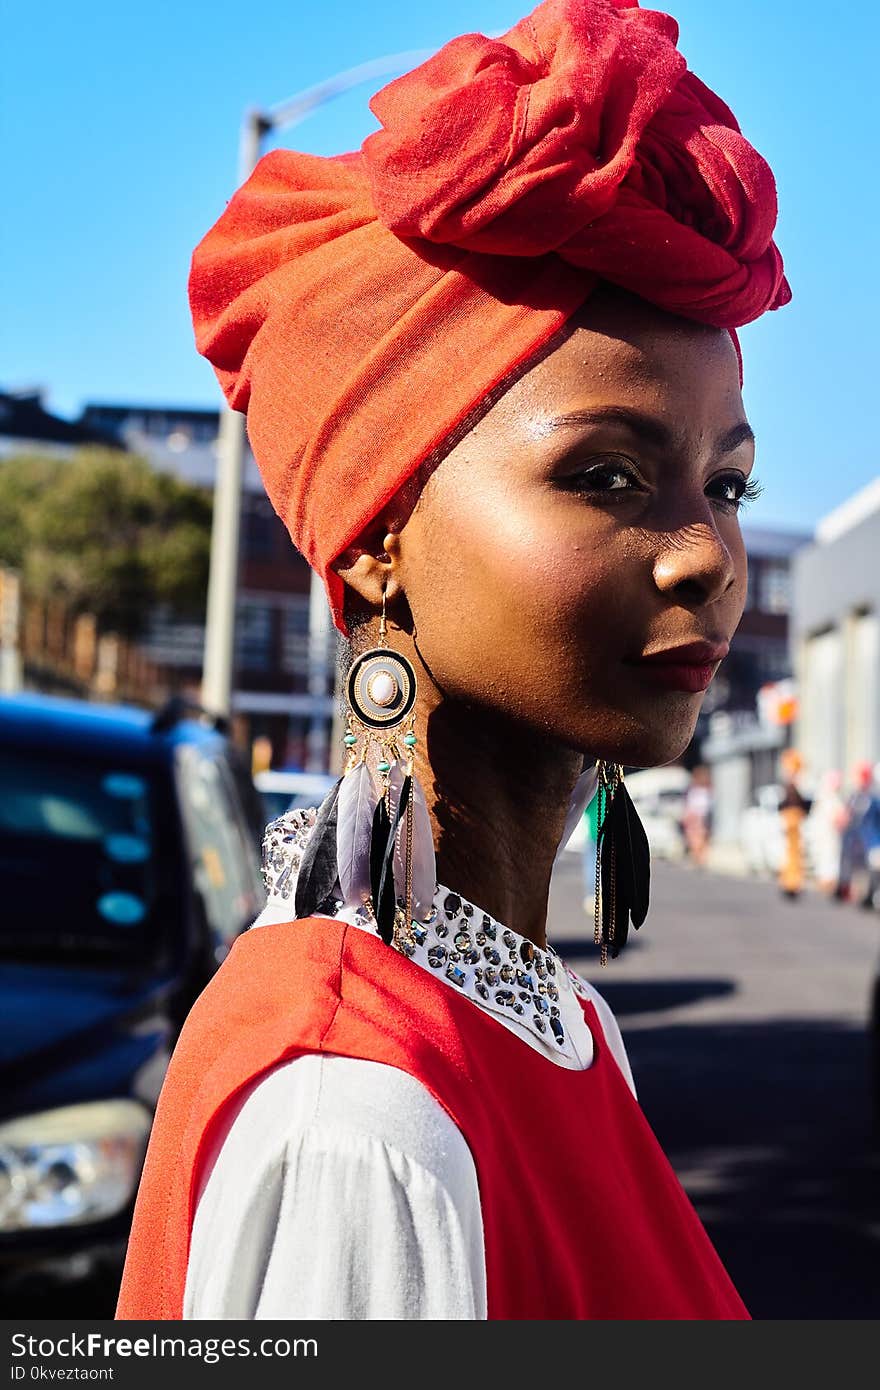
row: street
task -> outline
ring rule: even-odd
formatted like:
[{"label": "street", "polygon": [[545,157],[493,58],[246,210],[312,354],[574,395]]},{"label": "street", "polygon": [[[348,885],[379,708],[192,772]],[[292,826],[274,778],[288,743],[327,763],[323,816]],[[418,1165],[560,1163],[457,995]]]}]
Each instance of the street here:
[{"label": "street", "polygon": [[557,870],[551,894],[550,936],[557,949],[599,989],[614,1010],[623,1032],[641,1104],[754,1318],[868,1319],[880,1315],[880,1133],[873,1118],[866,1018],[880,941],[880,915],[806,894],[796,903],[782,898],[773,883],[726,876],[662,862],[653,864],[652,902],[647,921],[619,957],[601,970],[592,940],[592,920],[583,911],[580,855],[568,852]]}]

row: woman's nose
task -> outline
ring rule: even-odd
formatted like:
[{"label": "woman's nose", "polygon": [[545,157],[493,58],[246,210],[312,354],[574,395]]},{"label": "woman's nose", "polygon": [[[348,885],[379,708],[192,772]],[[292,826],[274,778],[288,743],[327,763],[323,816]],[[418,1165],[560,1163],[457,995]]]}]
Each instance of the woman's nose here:
[{"label": "woman's nose", "polygon": [[665,595],[676,591],[682,600],[707,604],[719,599],[736,581],[736,568],[734,558],[715,527],[708,523],[693,523],[667,535],[655,559],[653,573],[656,586]]}]

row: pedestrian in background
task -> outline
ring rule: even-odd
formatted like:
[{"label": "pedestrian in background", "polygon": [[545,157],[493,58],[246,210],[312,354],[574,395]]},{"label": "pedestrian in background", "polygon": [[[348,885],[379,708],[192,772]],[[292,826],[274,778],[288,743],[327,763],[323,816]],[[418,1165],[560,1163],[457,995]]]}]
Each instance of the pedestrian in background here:
[{"label": "pedestrian in background", "polygon": [[845,802],[845,822],[842,835],[837,891],[836,896],[845,900],[854,896],[853,879],[867,868],[867,856],[869,845],[873,840],[873,827],[878,811],[871,806],[878,801],[873,767],[869,761],[857,761],[852,770],[853,788]]},{"label": "pedestrian in background", "polygon": [[690,783],[685,794],[682,826],[688,854],[695,866],[702,868],[706,862],[711,834],[712,790],[710,769],[704,765],[699,765],[693,769]]},{"label": "pedestrian in background", "polygon": [[866,892],[862,905],[867,908],[880,906],[880,761],[873,767],[872,778],[871,797],[864,821],[862,835],[865,848],[865,859],[868,877]]},{"label": "pedestrian in background", "polygon": [[783,793],[779,806],[784,838],[783,858],[779,873],[779,884],[782,894],[789,899],[796,899],[803,890],[805,875],[803,825],[811,803],[802,793],[796,783],[803,766],[803,758],[796,749],[788,749],[783,752],[781,759],[783,775]]},{"label": "pedestrian in background", "polygon": [[809,815],[809,825],[815,875],[819,890],[830,897],[837,893],[840,867],[843,830],[847,822],[847,813],[844,799],[841,792],[843,778],[840,769],[829,769],[823,776]]}]

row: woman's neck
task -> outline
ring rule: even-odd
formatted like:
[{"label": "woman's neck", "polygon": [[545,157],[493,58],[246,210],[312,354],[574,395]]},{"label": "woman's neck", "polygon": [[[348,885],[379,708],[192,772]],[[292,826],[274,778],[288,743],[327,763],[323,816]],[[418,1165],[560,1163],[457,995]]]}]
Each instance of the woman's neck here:
[{"label": "woman's neck", "polygon": [[419,737],[414,766],[424,790],[433,826],[438,879],[541,948],[546,948],[547,910],[551,875],[568,808],[570,794],[582,767],[582,756],[504,719],[495,713],[445,700],[415,723]]}]

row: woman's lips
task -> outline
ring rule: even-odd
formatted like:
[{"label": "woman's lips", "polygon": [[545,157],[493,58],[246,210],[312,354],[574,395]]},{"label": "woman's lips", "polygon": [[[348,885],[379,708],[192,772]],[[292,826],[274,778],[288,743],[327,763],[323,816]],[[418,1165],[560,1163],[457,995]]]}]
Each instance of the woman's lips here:
[{"label": "woman's lips", "polygon": [[718,663],[699,665],[692,663],[685,663],[637,661],[628,663],[637,669],[648,682],[668,688],[695,693],[706,690],[712,679]]},{"label": "woman's lips", "polygon": [[712,642],[699,641],[656,652],[627,663],[636,667],[652,682],[668,688],[694,693],[704,691],[710,683],[720,662],[727,653],[730,645],[726,642]]}]

